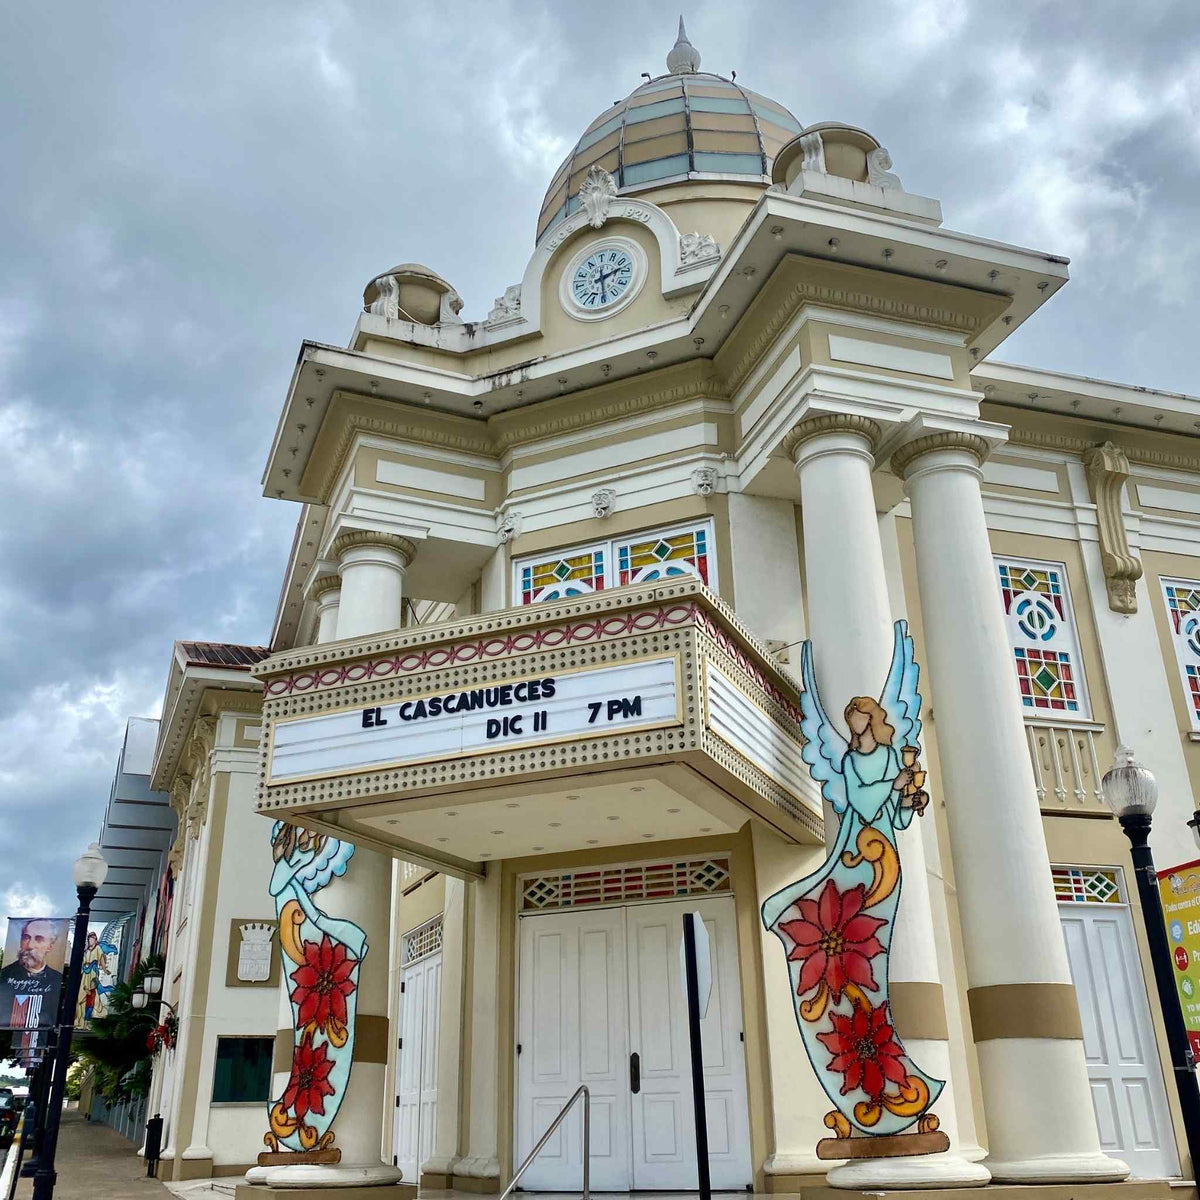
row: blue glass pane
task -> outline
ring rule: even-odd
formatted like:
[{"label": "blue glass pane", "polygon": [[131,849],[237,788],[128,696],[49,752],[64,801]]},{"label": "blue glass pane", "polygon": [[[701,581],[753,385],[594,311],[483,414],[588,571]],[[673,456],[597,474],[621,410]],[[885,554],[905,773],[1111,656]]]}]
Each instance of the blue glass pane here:
[{"label": "blue glass pane", "polygon": [[623,114],[618,114],[581,138],[576,149],[577,153],[589,147],[620,127]]},{"label": "blue glass pane", "polygon": [[[657,160],[627,166],[623,167],[623,181],[625,186],[676,175],[687,174],[689,169],[687,154],[680,154]],[[736,156],[714,156],[718,157],[738,157]]]},{"label": "blue glass pane", "polygon": [[729,154],[713,152],[694,153],[695,171],[729,174],[747,174],[760,175],[764,174],[762,157],[758,155],[738,154]]},{"label": "blue glass pane", "polygon": [[726,99],[691,95],[690,100],[691,111],[736,114],[746,114],[750,113],[750,107],[745,100],[739,97]]},{"label": "blue glass pane", "polygon": [[684,112],[684,100],[682,96],[628,109],[626,119],[626,124],[635,124],[670,114]]},{"label": "blue glass pane", "polygon": [[761,118],[780,127],[797,133],[801,132],[802,127],[798,121],[776,110],[757,104],[752,104],[753,111]]},{"label": "blue glass pane", "polygon": [[578,195],[574,195],[569,198],[565,207],[565,211],[564,215],[568,215],[578,209],[581,204]]}]

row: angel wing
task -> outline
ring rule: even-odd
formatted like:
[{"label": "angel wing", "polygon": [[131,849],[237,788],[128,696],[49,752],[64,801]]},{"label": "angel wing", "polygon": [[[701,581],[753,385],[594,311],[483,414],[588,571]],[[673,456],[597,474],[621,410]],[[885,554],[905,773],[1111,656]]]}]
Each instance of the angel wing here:
[{"label": "angel wing", "polygon": [[801,654],[801,671],[803,690],[800,695],[801,727],[804,743],[801,753],[813,779],[820,783],[823,797],[839,815],[846,810],[847,800],[844,778],[841,773],[841,764],[849,748],[847,741],[829,720],[821,703],[813,666],[811,640],[803,643]]},{"label": "angel wing", "polygon": [[888,722],[896,729],[892,744],[898,748],[907,745],[919,745],[922,724],[919,716],[922,700],[918,691],[919,668],[915,660],[913,643],[905,620],[901,619],[894,623],[894,651],[889,673],[880,697],[880,703],[887,715]]},{"label": "angel wing", "polygon": [[336,839],[327,838],[310,863],[297,871],[295,877],[307,893],[311,895],[323,888],[336,876],[344,875],[354,851],[354,844]]}]

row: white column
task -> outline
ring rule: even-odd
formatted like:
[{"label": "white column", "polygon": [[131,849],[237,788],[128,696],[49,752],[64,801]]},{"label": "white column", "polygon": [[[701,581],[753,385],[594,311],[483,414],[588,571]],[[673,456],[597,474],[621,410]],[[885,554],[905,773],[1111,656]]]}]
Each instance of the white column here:
[{"label": "white column", "polygon": [[341,578],[336,575],[325,575],[316,579],[310,588],[310,596],[318,603],[318,615],[316,637],[316,644],[324,644],[334,640],[337,636],[341,589]]},{"label": "white column", "polygon": [[[814,661],[826,710],[837,720],[845,704],[855,695],[879,696],[891,664],[894,642],[893,619],[871,477],[874,464],[872,449],[881,432],[876,423],[857,415],[827,414],[802,422],[787,438],[800,480],[810,638],[814,646]],[[944,1154],[853,1161],[831,1168],[827,1177],[831,1185],[856,1188],[882,1186],[967,1186],[987,1183],[989,1171],[956,1153],[957,1129],[943,997],[938,971],[924,851],[919,825],[915,822],[897,837],[903,872],[903,891],[896,917],[889,959],[889,994],[897,1031],[914,1063],[946,1084],[934,1108],[952,1148]]]},{"label": "white column", "polygon": [[404,573],[415,552],[415,545],[407,539],[391,534],[357,530],[342,533],[332,543],[331,552],[338,560],[342,584],[337,619],[337,636],[339,640],[398,630],[401,624]]},{"label": "white column", "polygon": [[[290,963],[286,956],[278,946],[276,936],[272,952],[279,955],[281,959],[280,977],[277,992],[277,1018],[269,1100],[262,1110],[264,1133],[269,1126],[269,1108],[283,1095],[290,1078],[294,1039],[293,1015],[290,1002],[291,981],[289,977]],[[265,1184],[270,1167],[255,1165],[246,1171],[245,1182],[252,1184]]]},{"label": "white column", "polygon": [[[358,846],[344,875],[336,878],[320,893],[321,908],[331,916],[352,921],[366,932],[367,954],[359,970],[353,1063],[344,1099],[332,1127],[342,1156],[338,1165],[300,1164],[269,1169],[265,1181],[272,1187],[338,1187],[395,1183],[402,1173],[381,1159],[385,1107],[390,1090],[386,1078],[390,1032],[388,1020],[392,867],[390,857]],[[337,638],[363,637],[400,628],[403,573],[416,548],[405,538],[369,531],[351,531],[337,536],[330,550],[340,563],[341,589],[337,620]]]},{"label": "white column", "polygon": [[432,1154],[421,1166],[422,1182],[429,1176],[439,1177],[422,1186],[448,1187],[459,1160],[461,1089],[464,1074],[470,1076],[471,1066],[462,1060],[464,990],[466,970],[466,885],[462,880],[446,876],[443,915],[442,964],[439,1002],[437,1060],[436,1066],[437,1104]]},{"label": "white column", "polygon": [[471,1059],[468,1065],[466,1085],[469,1091],[469,1125],[466,1151],[455,1167],[455,1175],[499,1183],[500,1171],[498,1156],[499,1096],[498,1086],[499,1014],[496,996],[499,982],[500,896],[500,867],[489,864],[486,877],[473,885],[471,913],[473,932],[473,950],[470,1003],[471,1037]]},{"label": "white column", "polygon": [[1049,863],[980,491],[980,465],[988,450],[982,439],[959,432],[922,436],[893,455],[893,467],[906,478],[912,509],[927,657],[937,715],[938,745],[964,942],[971,1015],[979,1062],[989,1144],[988,1165],[997,1181],[1035,1183],[1124,1179],[1126,1165],[1101,1153],[1092,1106],[1077,1007],[1050,876]]}]

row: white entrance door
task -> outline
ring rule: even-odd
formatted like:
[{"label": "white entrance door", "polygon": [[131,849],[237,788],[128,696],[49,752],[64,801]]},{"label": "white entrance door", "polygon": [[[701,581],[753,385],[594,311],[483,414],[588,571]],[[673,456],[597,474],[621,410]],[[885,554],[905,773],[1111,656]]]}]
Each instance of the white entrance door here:
[{"label": "white entrance door", "polygon": [[[517,1162],[522,1161],[580,1083],[588,1084],[592,1105],[591,1187],[598,1191],[694,1189],[697,1182],[686,1012],[678,962],[683,912],[699,910],[703,915],[713,949],[713,996],[702,1026],[712,1182],[715,1188],[742,1189],[752,1182],[734,907],[732,896],[671,903],[534,915],[521,919],[518,1035]],[[528,1190],[575,1190],[582,1176],[581,1116],[572,1113],[548,1143],[521,1181]]]},{"label": "white entrance door", "polygon": [[633,1176],[636,1189],[677,1190],[696,1187],[695,1128],[686,1001],[680,969],[679,947],[684,912],[699,911],[706,925],[713,959],[713,988],[708,1010],[701,1024],[711,1183],[714,1189],[742,1189],[752,1182],[734,901],[730,896],[634,907],[626,909],[629,971],[630,1048],[640,1059],[640,1089],[633,1097]]},{"label": "white entrance door", "polygon": [[417,1183],[421,1163],[431,1156],[436,1114],[436,1072],[441,965],[441,954],[437,952],[402,968],[399,1010],[400,1042],[397,1054],[396,1077],[396,1101],[393,1148],[394,1162],[401,1169],[405,1182]]},{"label": "white entrance door", "polygon": [[1170,1116],[1129,909],[1124,905],[1101,903],[1061,903],[1059,907],[1083,1028],[1083,1036],[1093,1101],[1102,1148],[1128,1163],[1135,1178],[1162,1178],[1180,1175]]}]

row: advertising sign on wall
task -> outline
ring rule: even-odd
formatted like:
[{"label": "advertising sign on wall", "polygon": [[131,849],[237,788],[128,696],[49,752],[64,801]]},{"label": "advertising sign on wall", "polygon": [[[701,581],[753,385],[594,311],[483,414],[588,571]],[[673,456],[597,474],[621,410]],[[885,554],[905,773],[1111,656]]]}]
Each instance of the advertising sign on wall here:
[{"label": "advertising sign on wall", "polygon": [[68,945],[70,922],[67,918],[11,917],[8,921],[2,968],[0,968],[0,1029],[36,1029],[55,1025]]},{"label": "advertising sign on wall", "polygon": [[1190,1045],[1194,1055],[1200,1058],[1200,860],[1158,872],[1158,881],[1174,969],[1174,977]]}]

